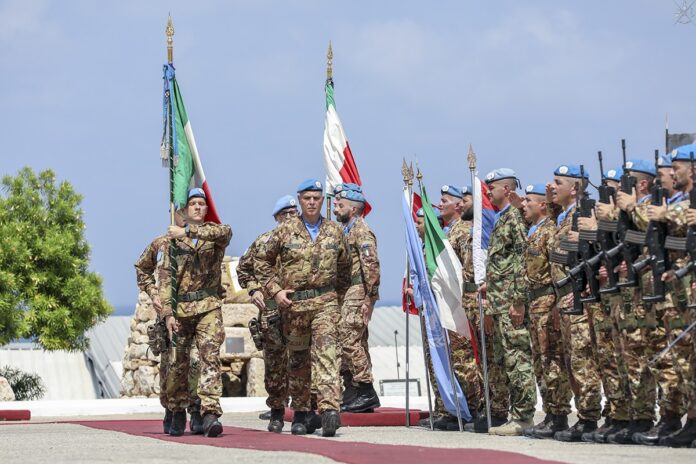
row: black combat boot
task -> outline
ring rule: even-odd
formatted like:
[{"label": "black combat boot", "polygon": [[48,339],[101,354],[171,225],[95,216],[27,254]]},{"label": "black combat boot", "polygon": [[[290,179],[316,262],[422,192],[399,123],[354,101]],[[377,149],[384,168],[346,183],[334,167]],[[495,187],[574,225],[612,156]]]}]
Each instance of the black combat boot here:
[{"label": "black combat boot", "polygon": [[[481,414],[474,422],[468,423],[464,426],[464,431],[478,433],[488,433],[488,427],[487,418],[485,414]],[[507,421],[507,417],[493,416],[492,414],[491,419],[491,427],[498,427],[504,425]]]},{"label": "black combat boot", "polygon": [[659,439],[659,444],[663,446],[678,447],[686,447],[691,446],[694,440],[696,440],[696,419],[687,419],[685,425],[678,431]]},{"label": "black combat boot", "polygon": [[[419,420],[417,425],[421,427],[424,427],[430,429],[430,418],[429,416]],[[442,416],[436,415],[438,414],[433,413],[433,418],[432,416],[433,423],[441,417]]]},{"label": "black combat boot", "polygon": [[186,411],[176,411],[172,413],[172,419],[169,431],[170,436],[183,436],[186,426]]},{"label": "black combat boot", "polygon": [[314,410],[307,412],[306,421],[307,434],[312,434],[318,429],[322,427],[321,416],[317,414]]},{"label": "black combat boot", "polygon": [[[602,426],[597,429],[598,430],[585,432],[581,437],[581,442],[594,443],[595,441],[595,435],[599,433],[599,434],[603,434],[610,429],[614,422],[611,417],[606,417]],[[604,443],[604,441],[601,442]]]},{"label": "black combat boot", "polygon": [[633,435],[633,441],[637,444],[641,444],[650,446],[658,444],[660,438],[665,437],[677,431],[681,428],[681,422],[679,417],[673,414],[665,414],[656,425],[646,432],[638,432]]},{"label": "black combat boot", "polygon": [[321,419],[322,437],[331,437],[335,436],[337,430],[340,426],[340,416],[338,412],[339,411],[329,410],[321,413]]},{"label": "black combat boot", "polygon": [[448,425],[457,426],[458,428],[458,423],[457,418],[449,414],[445,414],[437,418],[433,423],[434,430],[440,431],[444,431],[448,430]]},{"label": "black combat boot", "polygon": [[536,429],[534,433],[534,438],[543,439],[548,439],[553,438],[557,432],[561,432],[565,431],[569,428],[567,415],[556,415],[554,414],[551,421],[544,426]]},{"label": "black combat boot", "polygon": [[529,427],[523,431],[523,435],[527,437],[534,438],[535,431],[540,428],[544,427],[551,422],[553,418],[552,414],[547,413],[543,421],[531,427]]},{"label": "black combat boot", "polygon": [[204,433],[203,426],[203,420],[201,415],[199,411],[194,411],[190,413],[190,419],[189,423],[190,427],[190,431],[195,435],[199,435]]},{"label": "black combat boot", "polygon": [[630,421],[626,420],[612,420],[610,425],[606,428],[603,427],[594,432],[593,437],[595,443],[608,443],[608,436],[616,433],[630,425]]},{"label": "black combat boot", "polygon": [[597,421],[592,421],[581,419],[579,419],[572,427],[566,430],[561,431],[554,433],[554,439],[558,441],[571,442],[577,442],[581,440],[583,433],[591,432],[597,430]]},{"label": "black combat boot", "polygon": [[380,403],[379,398],[374,388],[372,383],[359,383],[357,396],[355,398],[352,402],[344,405],[342,411],[346,412],[359,413],[374,412],[374,409],[380,407]]},{"label": "black combat boot", "polygon": [[291,433],[294,435],[305,435],[308,433],[307,428],[307,412],[301,411],[295,411],[294,413],[293,420],[291,426]]},{"label": "black combat boot", "polygon": [[279,409],[271,409],[270,420],[268,427],[269,432],[277,433],[281,433],[284,426],[284,413],[285,411],[283,407]]},{"label": "black combat boot", "polygon": [[259,419],[264,420],[270,420],[271,416],[271,410],[267,410],[269,411],[265,411],[259,414]]},{"label": "black combat boot", "polygon": [[630,422],[629,426],[618,431],[607,435],[607,443],[618,444],[634,444],[633,437],[635,433],[647,432],[654,426],[653,421],[649,419],[642,419],[640,420],[634,420]]},{"label": "black combat boot", "polygon": [[223,426],[219,421],[216,415],[207,412],[203,418],[203,429],[205,437],[216,437],[220,435],[223,430]]},{"label": "black combat boot", "polygon": [[163,421],[163,430],[165,434],[169,434],[170,432],[170,426],[171,428],[173,414],[171,410],[167,409],[165,409],[165,415]]},{"label": "black combat boot", "polygon": [[349,404],[355,400],[358,394],[358,388],[354,385],[352,380],[353,378],[351,373],[349,371],[342,373],[344,389],[342,397],[341,406],[341,411],[344,411],[345,406]]}]

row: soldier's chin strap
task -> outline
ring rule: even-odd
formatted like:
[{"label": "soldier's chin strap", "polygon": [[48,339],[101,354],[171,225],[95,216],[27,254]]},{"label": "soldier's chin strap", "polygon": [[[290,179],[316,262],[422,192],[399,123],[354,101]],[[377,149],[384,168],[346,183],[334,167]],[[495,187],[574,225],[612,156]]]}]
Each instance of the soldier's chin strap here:
[{"label": "soldier's chin strap", "polygon": [[682,333],[669,343],[662,351],[657,354],[651,359],[650,358],[649,364],[653,365],[663,357],[684,337],[696,326],[696,319],[688,327],[682,331]]}]

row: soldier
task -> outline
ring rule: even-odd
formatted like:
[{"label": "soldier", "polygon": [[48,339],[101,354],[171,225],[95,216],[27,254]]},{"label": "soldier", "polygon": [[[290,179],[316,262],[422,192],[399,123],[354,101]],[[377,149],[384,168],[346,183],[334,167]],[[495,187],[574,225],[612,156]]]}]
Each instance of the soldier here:
[{"label": "soldier", "polygon": [[[593,309],[593,305],[586,305],[584,314],[576,315],[563,314],[574,305],[572,287],[568,285],[557,291],[557,304],[562,317],[561,322],[562,343],[568,359],[570,384],[575,394],[575,402],[578,412],[578,420],[569,430],[559,431],[554,434],[554,439],[561,441],[581,441],[583,433],[593,433],[597,428],[597,422],[601,416],[601,383],[598,372],[597,359],[592,340],[589,318]],[[548,193],[547,200],[553,203],[552,218],[556,219],[557,229],[552,245],[551,266],[552,277],[555,282],[567,276],[566,260],[567,252],[560,247],[563,240],[578,241],[578,233],[571,229],[577,194],[584,190],[589,180],[586,174],[581,173],[579,166],[571,165],[563,165],[554,170],[554,183],[547,185]]]},{"label": "soldier", "polygon": [[[186,227],[175,225],[169,226],[167,236],[176,242],[176,271],[177,295],[173,295],[170,284],[161,286],[162,313],[169,334],[176,333],[176,357],[168,376],[166,384],[168,407],[173,413],[170,435],[179,436],[183,434],[186,420],[185,410],[190,404],[188,392],[188,378],[190,367],[190,349],[194,340],[199,353],[200,375],[197,392],[201,402],[201,411],[203,418],[203,432],[208,437],[219,436],[223,428],[218,419],[222,414],[219,400],[222,390],[220,367],[220,347],[224,339],[220,294],[222,265],[225,249],[231,240],[232,232],[230,226],[204,222],[207,211],[207,203],[204,191],[197,187],[189,192],[184,214]],[[169,256],[165,255],[163,276],[165,283],[171,279]],[[176,320],[173,314],[176,308]]]},{"label": "soldier", "polygon": [[254,269],[267,299],[273,298],[280,309],[288,353],[288,387],[295,413],[291,430],[296,436],[314,432],[314,427],[309,424],[308,413],[311,409],[311,391],[312,377],[316,379],[318,407],[321,416],[322,436],[334,436],[340,424],[339,407],[340,400],[338,328],[340,320],[339,299],[343,298],[350,285],[350,254],[342,229],[338,224],[321,218],[321,209],[324,199],[321,181],[310,179],[298,185],[297,193],[302,212],[301,217],[292,218],[275,229],[255,260]]},{"label": "soldier", "polygon": [[504,373],[510,397],[511,420],[493,427],[488,432],[495,435],[521,435],[526,427],[531,427],[536,403],[536,387],[532,370],[532,357],[529,333],[525,325],[525,309],[528,287],[526,280],[524,257],[527,231],[521,214],[517,208],[511,208],[509,197],[519,184],[513,169],[501,168],[490,172],[486,177],[491,201],[499,210],[489,241],[486,280],[482,290],[486,295],[487,301],[484,325],[487,335],[492,337],[493,351],[487,352],[491,372],[499,370]]},{"label": "soldier", "polygon": [[[170,240],[164,235],[155,238],[145,250],[135,264],[137,282],[140,290],[147,293],[153,304],[158,320],[151,330],[155,330],[149,343],[156,343],[166,335],[159,331],[162,307],[159,295],[159,285],[168,285],[169,282],[162,282],[162,263],[164,255],[168,252]],[[166,383],[171,362],[169,349],[160,350],[152,345],[150,349],[159,351],[160,358],[159,367],[160,390],[159,395],[161,405],[165,408],[165,416],[163,422],[163,429],[165,434],[169,434],[172,420],[173,413],[168,407],[168,400],[166,388]],[[196,394],[198,378],[198,363],[196,354],[195,361],[192,357],[189,381],[190,405],[188,409],[190,416],[190,429],[193,434],[203,434],[202,419],[200,412],[200,400]],[[182,226],[185,224],[181,214],[175,214],[176,225]]]},{"label": "soldier", "polygon": [[[242,288],[246,289],[250,296],[252,302],[259,310],[258,321],[264,356],[264,382],[268,397],[266,403],[271,410],[269,420],[268,430],[280,434],[284,426],[283,418],[288,399],[287,372],[287,350],[282,335],[280,316],[277,306],[273,300],[264,300],[261,285],[257,279],[254,267],[254,261],[260,249],[270,237],[272,231],[268,231],[258,237],[240,259],[237,269],[238,280]],[[288,194],[278,199],[271,213],[278,225],[292,218],[297,216],[297,200]]]},{"label": "soldier", "polygon": [[346,387],[343,398],[342,411],[359,413],[364,412],[372,412],[381,405],[373,384],[372,367],[368,342],[368,326],[375,303],[379,299],[380,267],[377,251],[376,237],[362,217],[366,200],[360,187],[354,184],[343,184],[344,189],[336,196],[335,211],[336,218],[343,226],[351,255],[351,285],[344,298],[341,308],[341,322],[339,330],[339,341],[342,348],[341,371]]},{"label": "soldier", "polygon": [[527,234],[527,246],[525,254],[526,275],[529,286],[528,296],[531,325],[530,332],[535,374],[542,398],[542,409],[547,414],[542,422],[524,431],[524,435],[535,438],[552,438],[556,432],[567,429],[572,394],[565,365],[560,326],[560,314],[556,304],[556,298],[551,277],[550,247],[556,232],[556,224],[547,216],[546,184],[535,184],[525,187],[526,197],[524,203],[524,218],[531,226]]}]

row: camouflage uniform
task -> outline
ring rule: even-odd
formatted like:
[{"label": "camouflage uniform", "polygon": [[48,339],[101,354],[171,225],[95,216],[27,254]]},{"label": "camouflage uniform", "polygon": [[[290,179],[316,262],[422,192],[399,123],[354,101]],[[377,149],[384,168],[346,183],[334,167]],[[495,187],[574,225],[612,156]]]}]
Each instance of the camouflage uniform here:
[{"label": "camouflage uniform", "polygon": [[[218,417],[222,415],[219,399],[222,393],[222,387],[220,365],[220,347],[225,338],[221,308],[221,282],[222,266],[225,250],[231,239],[232,233],[230,226],[211,223],[205,223],[201,225],[188,225],[187,237],[176,239],[176,269],[177,295],[172,295],[171,286],[166,285],[159,288],[163,307],[162,316],[166,317],[173,314],[173,304],[175,304],[177,321],[179,326],[176,336],[176,359],[170,370],[166,384],[168,399],[168,409],[176,412],[184,409],[190,404],[186,386],[190,367],[190,352],[193,342],[198,347],[200,376],[197,391],[201,401],[201,411],[203,415],[212,414]],[[167,281],[171,278],[169,262],[169,255],[165,254],[163,269],[163,276]]]},{"label": "camouflage uniform", "polygon": [[[170,240],[165,236],[159,236],[153,240],[143,252],[135,264],[137,283],[140,290],[147,293],[151,300],[159,296],[159,286],[162,281],[168,286],[168,281],[163,281],[163,270],[162,266],[164,255],[168,252]],[[190,400],[189,413],[200,411],[200,400],[197,395],[197,388],[199,372],[197,349],[191,354],[191,362],[188,379]],[[166,387],[166,383],[171,365],[170,350],[166,350],[160,353],[159,370],[159,393],[160,403],[166,410],[168,407],[168,399]]]},{"label": "camouflage uniform", "polygon": [[376,237],[362,217],[357,217],[347,233],[346,237],[351,255],[351,285],[345,295],[341,309],[341,323],[339,329],[339,342],[342,349],[341,372],[350,371],[354,383],[373,383],[372,368],[368,343],[368,328],[365,314],[371,314],[375,302],[379,299],[380,267],[377,251]]},{"label": "camouflage uniform", "polygon": [[[559,299],[557,304],[562,315],[561,324],[562,341],[568,367],[570,384],[575,394],[575,401],[579,418],[586,421],[598,421],[601,416],[601,383],[598,371],[597,359],[591,334],[590,322],[597,305],[585,305],[585,314],[579,315],[567,315],[562,313],[573,306],[573,293],[565,293],[572,290],[569,285],[564,288],[558,292]],[[561,240],[565,239],[572,226],[572,218],[575,208],[574,204],[559,225],[552,246],[553,253],[557,255],[564,255],[568,253],[560,248]],[[551,268],[552,277],[555,282],[567,276],[566,266],[553,261]]]},{"label": "camouflage uniform", "polygon": [[568,373],[565,367],[561,330],[554,323],[554,319],[558,317],[551,276],[550,249],[556,230],[553,220],[549,218],[543,218],[533,233],[528,237],[525,255],[526,272],[529,285],[529,314],[531,321],[531,344],[534,357],[534,371],[541,394],[544,413],[567,416],[570,412],[570,402],[572,395],[570,388]]},{"label": "camouflage uniform", "polygon": [[[283,409],[288,403],[288,389],[287,366],[288,358],[286,345],[279,330],[275,327],[269,326],[269,320],[280,314],[274,300],[267,300],[265,309],[259,311],[258,320],[260,321],[261,329],[264,340],[263,350],[264,356],[264,382],[268,397],[266,403],[270,409]],[[255,258],[259,253],[260,248],[267,242],[271,235],[270,230],[258,237],[240,259],[237,269],[238,280],[240,284],[250,295],[257,291],[261,291],[261,285],[257,279],[254,267]]]},{"label": "camouflage uniform", "polygon": [[513,325],[509,311],[510,305],[526,305],[527,287],[524,257],[526,246],[526,228],[521,214],[517,208],[509,206],[505,210],[501,211],[490,237],[488,251],[488,260],[486,268],[487,298],[486,314],[493,316],[493,350],[487,353],[492,377],[488,380],[492,386],[498,370],[505,373],[509,392],[512,420],[530,421],[534,416],[536,401],[536,388],[532,365],[532,357],[529,333],[524,323],[516,329]]},{"label": "camouflage uniform", "polygon": [[[340,321],[339,299],[343,298],[350,284],[350,254],[341,226],[323,218],[316,240],[312,241],[302,218],[298,217],[279,225],[257,255],[254,264],[258,281],[262,284],[265,296],[270,299],[283,289],[293,289],[294,293],[287,295],[294,302],[288,309],[281,309],[284,334],[289,352],[288,387],[293,409],[297,412],[305,412],[311,409],[310,391],[313,378],[316,383],[319,411],[338,411],[340,398],[338,329]],[[275,270],[276,260],[279,260],[280,270]]]}]

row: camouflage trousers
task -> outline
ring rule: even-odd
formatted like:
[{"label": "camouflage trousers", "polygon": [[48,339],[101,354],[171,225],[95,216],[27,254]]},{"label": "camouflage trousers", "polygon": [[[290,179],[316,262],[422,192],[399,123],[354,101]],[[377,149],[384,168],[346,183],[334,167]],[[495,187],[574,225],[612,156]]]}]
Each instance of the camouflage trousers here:
[{"label": "camouflage trousers", "polygon": [[[492,350],[487,350],[487,354],[489,369],[489,384],[492,394],[494,388],[498,387],[509,396],[510,415],[513,420],[532,420],[536,405],[536,384],[534,378],[530,337],[528,330],[524,325],[518,328],[513,326],[509,313],[505,312],[493,315]],[[490,411],[493,415],[493,401]],[[501,416],[507,416],[507,409]],[[503,412],[498,410],[496,414]]]},{"label": "camouflage trousers", "polygon": [[[356,299],[346,298],[341,308],[341,322],[339,328],[339,343],[342,349],[341,364],[340,372],[350,371],[354,383],[373,383],[372,366],[368,342],[368,326],[365,320],[363,306],[365,299],[361,298]],[[367,308],[370,312],[372,307]]]},{"label": "camouflage trousers", "polygon": [[[561,324],[561,331],[571,387],[575,396],[574,400],[579,418],[590,421],[598,421],[601,416],[601,381],[599,376],[597,360],[594,344],[592,338],[588,316],[599,308],[595,305],[589,305],[584,306],[585,313],[581,315],[562,315]],[[563,308],[572,307],[573,302],[571,294],[563,300]]]},{"label": "camouflage trousers", "polygon": [[295,302],[290,309],[282,311],[283,333],[287,341],[288,355],[288,392],[292,399],[292,408],[296,411],[308,411],[313,408],[311,398],[313,389],[316,389],[318,412],[330,410],[338,411],[341,394],[339,379],[339,359],[338,329],[340,321],[340,311],[337,300],[327,302],[320,308],[307,304],[305,307],[301,302]]},{"label": "camouflage trousers", "polygon": [[288,402],[288,378],[287,371],[288,357],[286,344],[282,336],[282,323],[279,321],[275,323],[271,322],[273,317],[279,314],[276,310],[265,309],[259,312],[259,319],[264,340],[264,347],[263,351],[264,359],[264,383],[268,396],[266,403],[269,408],[276,409],[284,409]]},{"label": "camouflage trousers", "polygon": [[[687,418],[690,419],[696,420],[696,334],[694,334],[694,330],[693,328],[689,335],[686,336],[691,338],[691,350],[689,354],[689,361],[690,369],[688,377],[689,381],[687,384],[690,398],[687,410]],[[687,321],[689,324],[696,320],[696,309],[689,309],[687,316]]]},{"label": "camouflage trousers", "polygon": [[606,400],[603,416],[624,421],[630,420],[630,398],[628,390],[628,375],[620,344],[616,316],[617,304],[621,305],[622,299],[620,294],[602,296],[600,307],[593,312],[593,326],[596,343],[598,365]]},{"label": "camouflage trousers", "polygon": [[166,388],[168,399],[168,409],[175,411],[181,411],[190,406],[189,385],[189,378],[191,359],[190,353],[193,343],[197,347],[199,355],[199,379],[197,389],[202,414],[213,414],[219,417],[222,415],[219,399],[222,393],[222,387],[220,363],[220,347],[225,337],[221,309],[217,308],[208,312],[188,317],[178,317],[179,329],[177,333],[176,360],[172,365],[167,377]]},{"label": "camouflage trousers", "polygon": [[571,412],[570,403],[573,394],[570,388],[568,373],[565,366],[561,330],[554,322],[554,311],[559,311],[554,307],[555,301],[555,295],[545,295],[530,302],[529,307],[531,325],[529,330],[533,357],[533,367],[542,400],[542,409],[546,414],[567,415]]},{"label": "camouflage trousers", "polygon": [[[197,394],[197,390],[199,375],[199,360],[197,347],[191,347],[190,358],[190,366],[188,380],[189,390],[189,405],[187,409],[189,413],[200,412],[200,399]],[[171,350],[166,350],[160,354],[159,373],[159,395],[160,403],[166,410],[168,407],[169,398],[167,394],[167,380],[171,367]]]}]

